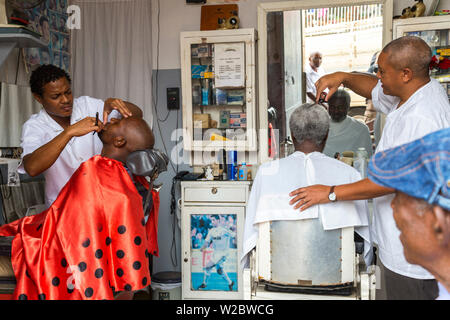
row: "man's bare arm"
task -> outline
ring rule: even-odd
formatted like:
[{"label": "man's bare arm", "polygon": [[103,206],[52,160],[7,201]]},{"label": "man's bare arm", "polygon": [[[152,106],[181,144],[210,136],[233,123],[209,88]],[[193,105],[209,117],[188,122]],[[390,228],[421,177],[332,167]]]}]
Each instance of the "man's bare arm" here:
[{"label": "man's bare arm", "polygon": [[104,103],[103,122],[107,124],[108,116],[113,110],[117,110],[123,117],[135,116],[143,118],[143,113],[141,109],[133,103],[116,98],[107,98]]},{"label": "man's bare arm", "polygon": [[81,136],[93,131],[99,131],[103,127],[103,123],[99,122],[99,126],[95,126],[95,118],[91,117],[87,117],[68,127],[53,139],[46,144],[40,147],[33,152],[24,156],[23,159],[23,164],[26,172],[31,176],[37,176],[52,166],[58,158],[71,138],[75,136]]},{"label": "man's bare arm", "polygon": [[[385,195],[394,192],[394,189],[383,187],[374,183],[370,180],[366,178],[357,182],[349,184],[339,185],[335,187],[334,192],[338,201],[349,200],[361,200],[373,198]],[[295,190],[289,194],[292,198],[290,202],[291,206],[295,204],[294,209],[302,208],[300,210],[302,211],[316,204],[326,203],[330,202],[328,196],[330,192],[331,186],[319,185],[314,185],[308,187],[300,188]]]},{"label": "man's bare arm", "polygon": [[371,93],[374,87],[377,85],[378,79],[377,77],[371,74],[362,73],[356,72],[337,72],[330,74],[326,75],[320,78],[315,84],[317,91],[316,103],[319,101],[320,95],[326,88],[330,89],[325,99],[327,102],[331,96],[335,93],[342,84],[346,87],[350,89],[354,92],[368,99],[371,99]]}]

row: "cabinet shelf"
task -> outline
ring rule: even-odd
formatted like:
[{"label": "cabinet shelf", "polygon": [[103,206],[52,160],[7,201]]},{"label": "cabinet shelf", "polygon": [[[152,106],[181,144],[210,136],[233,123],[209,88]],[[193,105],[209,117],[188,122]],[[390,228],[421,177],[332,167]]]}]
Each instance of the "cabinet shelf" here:
[{"label": "cabinet shelf", "polygon": [[246,106],[246,104],[222,104],[218,105],[216,104],[213,104],[209,105],[195,105],[192,107],[199,108],[206,108],[217,107],[221,108],[226,107],[241,108]]}]

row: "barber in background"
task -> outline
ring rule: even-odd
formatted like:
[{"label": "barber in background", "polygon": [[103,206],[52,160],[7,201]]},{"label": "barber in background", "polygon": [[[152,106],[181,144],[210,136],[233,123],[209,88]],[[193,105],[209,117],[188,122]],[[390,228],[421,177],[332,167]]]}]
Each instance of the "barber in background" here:
[{"label": "barber in background", "polygon": [[[122,115],[124,117],[135,116],[142,117],[142,110],[134,104],[110,97],[105,101],[85,96],[73,99],[70,76],[63,70],[53,65],[40,65],[30,76],[30,86],[34,97],[44,108],[38,113],[33,115],[23,124],[21,143],[23,150],[21,163],[18,169],[18,173],[28,173],[31,177],[43,173],[46,181],[45,199],[48,208],[55,199],[59,192],[82,162],[101,152],[102,144],[98,136],[92,133],[99,132],[108,120],[108,116],[115,117]],[[97,111],[100,118],[96,125],[96,115]]]},{"label": "barber in background", "polygon": [[[377,77],[369,74],[339,72],[324,76],[316,84],[318,92],[323,92],[325,88],[330,88],[326,101],[342,84],[358,94],[372,100],[377,110],[387,114],[386,121],[376,153],[420,138],[427,134],[450,126],[450,106],[446,92],[437,80],[429,78],[429,68],[431,57],[431,49],[421,38],[412,36],[406,36],[394,40],[385,46],[379,56]],[[438,293],[437,283],[416,292],[411,291],[410,282],[420,282],[415,288],[424,287],[427,280],[434,279],[433,275],[422,267],[408,263],[404,257],[403,248],[398,236],[399,232],[395,225],[391,205],[393,189],[381,186],[368,179],[364,179],[355,183],[336,186],[331,194],[331,186],[317,185],[297,189],[290,193],[293,198],[290,203],[303,210],[315,204],[331,202],[329,196],[337,201],[375,198],[372,231],[373,237],[378,247],[379,259],[377,259],[382,271],[381,278],[386,277],[385,269],[397,277],[396,286],[377,292],[377,299],[409,299],[413,298],[426,299],[435,299]]]},{"label": "barber in background", "polygon": [[[420,139],[404,145],[378,153],[371,159],[368,172],[369,177],[373,182],[386,187],[395,189],[395,196],[391,204],[396,225],[400,231],[399,238],[403,245],[406,260],[411,263],[420,265],[430,272],[438,282],[439,290],[439,299],[450,300],[450,158],[450,127],[430,134]],[[396,277],[390,278],[389,275],[381,286],[396,287]],[[410,291],[415,292],[421,289],[412,287]]]}]

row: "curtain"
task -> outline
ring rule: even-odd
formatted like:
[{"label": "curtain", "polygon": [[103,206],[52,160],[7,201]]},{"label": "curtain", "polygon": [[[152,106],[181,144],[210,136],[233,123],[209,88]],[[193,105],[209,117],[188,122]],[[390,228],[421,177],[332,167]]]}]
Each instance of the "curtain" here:
[{"label": "curtain", "polygon": [[22,126],[29,118],[33,114],[38,112],[41,110],[41,106],[33,97],[29,87],[12,84],[1,83],[0,106],[0,147],[19,147],[22,130]]},{"label": "curtain", "polygon": [[77,5],[80,9],[81,22],[80,29],[73,29],[71,33],[72,73],[74,97],[86,95],[102,99],[112,97],[119,98],[134,103],[144,111],[144,119],[152,126],[152,108],[151,83],[152,63],[151,48],[152,44],[151,31],[151,0],[73,0],[70,4]]}]

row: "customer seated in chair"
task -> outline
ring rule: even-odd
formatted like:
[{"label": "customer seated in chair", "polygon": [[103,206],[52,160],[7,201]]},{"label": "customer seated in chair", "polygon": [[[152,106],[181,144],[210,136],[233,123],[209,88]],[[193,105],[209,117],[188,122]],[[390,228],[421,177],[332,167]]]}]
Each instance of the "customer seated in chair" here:
[{"label": "customer seated in chair", "polygon": [[[323,230],[329,230],[350,227],[355,227],[355,231],[365,240],[364,252],[367,267],[371,262],[370,238],[368,228],[368,213],[366,201],[348,201],[344,203],[337,202],[311,207],[311,210],[300,213],[292,208],[289,204],[289,192],[301,186],[311,185],[321,181],[330,185],[353,182],[361,179],[360,175],[355,169],[340,161],[329,157],[322,153],[328,134],[330,120],[326,110],[320,105],[306,103],[297,108],[290,117],[289,124],[295,148],[295,152],[288,157],[264,163],[260,166],[253,183],[246,212],[242,261],[244,266],[248,261],[247,256],[256,245],[258,238],[259,224],[265,222],[279,220],[319,219],[319,214],[322,222]],[[295,252],[296,243],[285,244]],[[300,244],[303,235],[299,234],[298,239]]]},{"label": "customer seated in chair", "polygon": [[97,155],[82,163],[63,188],[50,208],[39,214],[23,218],[0,228],[0,236],[13,236],[11,258],[17,283],[13,299],[39,299],[64,300],[132,298],[133,292],[147,287],[150,283],[149,260],[150,254],[158,256],[157,233],[157,223],[159,203],[159,194],[152,189],[153,205],[147,220],[143,211],[143,199],[139,194],[134,183],[134,179],[148,186],[145,177],[134,177],[129,173],[124,165],[129,154],[135,151],[153,148],[154,138],[152,131],[142,118],[133,116],[120,120],[112,119],[98,135],[103,143],[102,155]]},{"label": "customer seated in chair", "polygon": [[350,97],[349,93],[342,89],[338,89],[331,97],[328,101],[328,111],[331,118],[328,138],[324,148],[323,153],[333,158],[337,152],[341,154],[345,151],[352,151],[356,154],[357,149],[363,147],[367,151],[369,158],[372,156],[372,142],[369,129],[365,124],[347,115],[350,108],[351,97]]}]

